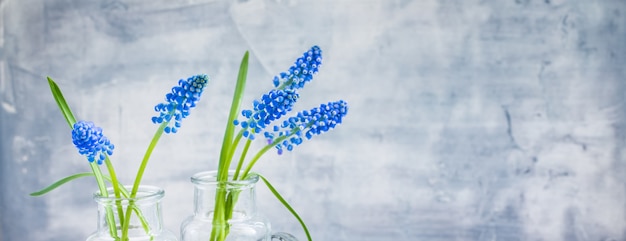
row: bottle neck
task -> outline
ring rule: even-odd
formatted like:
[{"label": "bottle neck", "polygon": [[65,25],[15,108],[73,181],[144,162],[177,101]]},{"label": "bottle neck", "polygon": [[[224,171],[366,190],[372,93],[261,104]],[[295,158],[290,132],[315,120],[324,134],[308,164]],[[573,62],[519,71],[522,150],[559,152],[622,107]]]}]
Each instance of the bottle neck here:
[{"label": "bottle neck", "polygon": [[[216,172],[205,172],[196,174],[191,178],[194,185],[194,214],[196,218],[205,219],[212,219],[217,206],[218,207],[225,207],[229,206],[232,211],[229,215],[231,221],[243,220],[256,216],[256,184],[259,178],[254,176],[245,180],[237,181],[216,182]],[[229,176],[229,180],[232,180],[232,176]],[[228,208],[223,208],[227,212]]]},{"label": "bottle neck", "polygon": [[[109,190],[109,197],[103,197],[98,194],[94,195],[94,198],[98,204],[98,232],[99,236],[104,237],[122,236],[123,223],[128,221],[128,229],[127,233],[129,238],[136,237],[145,237],[154,236],[160,234],[163,228],[163,223],[161,211],[161,200],[164,196],[164,192],[161,188],[146,186],[140,186],[137,196],[133,199],[121,197],[116,199],[112,189]],[[126,187],[128,191],[133,187]],[[125,217],[130,217],[129,221]],[[131,212],[129,216],[127,212]]]}]

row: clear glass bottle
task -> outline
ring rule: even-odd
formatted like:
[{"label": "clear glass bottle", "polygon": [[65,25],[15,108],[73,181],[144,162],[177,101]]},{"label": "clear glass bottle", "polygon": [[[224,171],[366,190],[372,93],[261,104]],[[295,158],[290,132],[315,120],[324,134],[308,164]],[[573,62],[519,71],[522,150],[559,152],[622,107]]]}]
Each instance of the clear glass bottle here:
[{"label": "clear glass bottle", "polygon": [[[228,221],[227,234],[225,239],[214,237],[214,240],[235,241],[265,241],[269,240],[292,241],[298,241],[295,237],[286,233],[270,233],[271,229],[270,222],[262,216],[258,215],[256,207],[256,194],[255,190],[259,177],[251,174],[246,180],[237,181],[217,182],[217,171],[209,171],[195,174],[191,177],[191,181],[194,185],[194,214],[183,221],[181,225],[181,241],[207,241],[211,240],[211,234],[213,230],[213,218],[218,192],[222,191],[225,197],[231,196],[235,197],[234,205],[232,209],[232,216]],[[232,180],[232,170],[229,174],[229,180]]]},{"label": "clear glass bottle", "polygon": [[[120,211],[124,213],[131,209],[130,221],[128,227],[127,237],[126,241],[177,241],[177,237],[170,231],[166,230],[163,226],[161,201],[164,196],[164,190],[160,188],[151,186],[140,186],[135,198],[114,198],[112,187],[108,189],[109,197],[103,197],[98,193],[94,194],[94,199],[98,205],[98,226],[97,231],[88,237],[86,241],[117,241],[121,240],[122,232],[122,227],[120,221]],[[131,190],[132,187],[126,187],[126,190]],[[111,226],[109,220],[114,220]]]}]

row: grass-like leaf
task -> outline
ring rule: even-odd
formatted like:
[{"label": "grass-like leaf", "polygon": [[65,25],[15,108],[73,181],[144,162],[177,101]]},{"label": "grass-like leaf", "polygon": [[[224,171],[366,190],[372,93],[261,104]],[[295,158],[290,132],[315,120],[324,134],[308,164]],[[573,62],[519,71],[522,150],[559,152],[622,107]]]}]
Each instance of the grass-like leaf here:
[{"label": "grass-like leaf", "polygon": [[268,188],[281,203],[289,210],[300,223],[309,241],[313,241],[308,230],[304,222],[297,213],[288,203],[277,191],[269,182],[265,177],[257,173],[253,173],[252,174],[259,176]]},{"label": "grass-like leaf", "polygon": [[46,187],[38,191],[31,193],[30,192],[30,196],[40,196],[45,194],[53,190],[66,183],[79,178],[84,177],[94,176],[94,174],[92,173],[79,173],[77,174],[71,175],[61,179]]},{"label": "grass-like leaf", "polygon": [[230,165],[229,154],[231,148],[236,148],[233,145],[233,140],[235,127],[233,123],[239,113],[242,100],[246,84],[248,67],[249,52],[247,50],[243,57],[241,62],[236,85],[235,90],[232,101],[228,119],[224,135],[218,168],[218,179],[224,181],[228,178],[228,170]]},{"label": "grass-like leaf", "polygon": [[[86,172],[84,173],[79,173],[65,177],[42,189],[35,192],[29,194],[32,196],[40,196],[45,194],[59,187],[68,182],[84,177],[91,177],[96,175],[91,172]],[[150,231],[147,221],[139,208],[134,205],[130,206],[140,219],[140,221],[145,231],[148,232]],[[130,192],[123,186],[118,183],[119,187],[118,187],[122,195],[126,198],[130,198]],[[110,177],[103,175],[101,177],[110,183],[113,183]]]},{"label": "grass-like leaf", "polygon": [[58,106],[70,127],[72,129],[75,122],[76,124],[76,120],[71,111],[71,110],[66,102],[60,89],[56,83],[49,77],[47,77],[48,82],[50,86],[51,91],[56,102]]},{"label": "grass-like leaf", "polygon": [[[28,194],[31,196],[41,196],[49,192],[54,190],[59,187],[69,182],[79,178],[86,177],[90,177],[95,176],[95,174],[91,172],[85,172],[83,173],[79,173],[71,175],[61,179],[46,187],[38,191]],[[122,195],[127,198],[128,198],[130,194],[129,193],[124,187],[120,185],[119,187]],[[110,177],[103,175],[102,178],[110,183],[112,183],[112,181]]]}]

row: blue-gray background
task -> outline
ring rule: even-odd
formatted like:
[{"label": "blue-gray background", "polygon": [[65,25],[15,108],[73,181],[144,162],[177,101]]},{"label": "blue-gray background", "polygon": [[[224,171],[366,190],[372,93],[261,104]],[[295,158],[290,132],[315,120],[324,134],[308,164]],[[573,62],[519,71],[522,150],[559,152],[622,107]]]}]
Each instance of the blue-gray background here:
[{"label": "blue-gray background", "polygon": [[[246,50],[251,52],[246,104],[270,88],[273,75],[286,70],[300,54],[314,44],[324,50],[324,63],[319,74],[302,92],[296,109],[307,109],[330,100],[345,99],[351,106],[344,125],[297,148],[293,153],[280,156],[269,154],[255,168],[267,176],[306,220],[315,239],[345,241],[366,240],[626,240],[626,1],[566,0],[446,1],[369,0],[357,1],[242,0],[238,1],[187,0],[183,1],[0,0],[0,240],[84,240],[96,227],[96,208],[90,194],[97,188],[92,180],[71,183],[43,197],[31,197],[27,194],[71,173],[90,171],[71,143],[69,129],[52,98],[45,79],[49,75],[58,82],[78,118],[96,122],[117,146],[113,159],[123,182],[130,183],[156,126],[151,124],[152,108],[179,79],[204,72],[213,78],[201,101],[178,134],[161,139],[143,183],[165,187],[164,214],[166,227],[177,233],[180,222],[192,212],[192,187],[188,180],[193,173],[214,168],[239,61]],[[259,209],[272,220],[274,228],[305,238],[295,219],[260,185]]]}]

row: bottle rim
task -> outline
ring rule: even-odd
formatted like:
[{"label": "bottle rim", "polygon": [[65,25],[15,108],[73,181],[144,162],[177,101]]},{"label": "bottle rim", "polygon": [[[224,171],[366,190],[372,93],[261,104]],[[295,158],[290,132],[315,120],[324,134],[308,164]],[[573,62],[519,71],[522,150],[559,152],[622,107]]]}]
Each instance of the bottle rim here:
[{"label": "bottle rim", "polygon": [[[165,192],[162,188],[154,186],[146,185],[140,185],[137,192],[136,196],[133,198],[126,197],[122,194],[119,198],[115,197],[114,191],[113,187],[107,187],[108,197],[101,196],[100,190],[93,193],[93,197],[96,202],[103,204],[122,202],[144,203],[147,202],[157,202],[164,197]],[[132,189],[132,186],[128,185],[123,187],[127,192],[129,196]]]},{"label": "bottle rim", "polygon": [[205,171],[194,174],[191,178],[191,182],[196,185],[205,186],[216,186],[221,183],[227,186],[244,186],[253,185],[258,182],[259,176],[253,173],[248,174],[246,179],[240,180],[231,180],[234,176],[235,172],[234,170],[229,170],[228,181],[223,182],[217,181],[217,171]]}]

